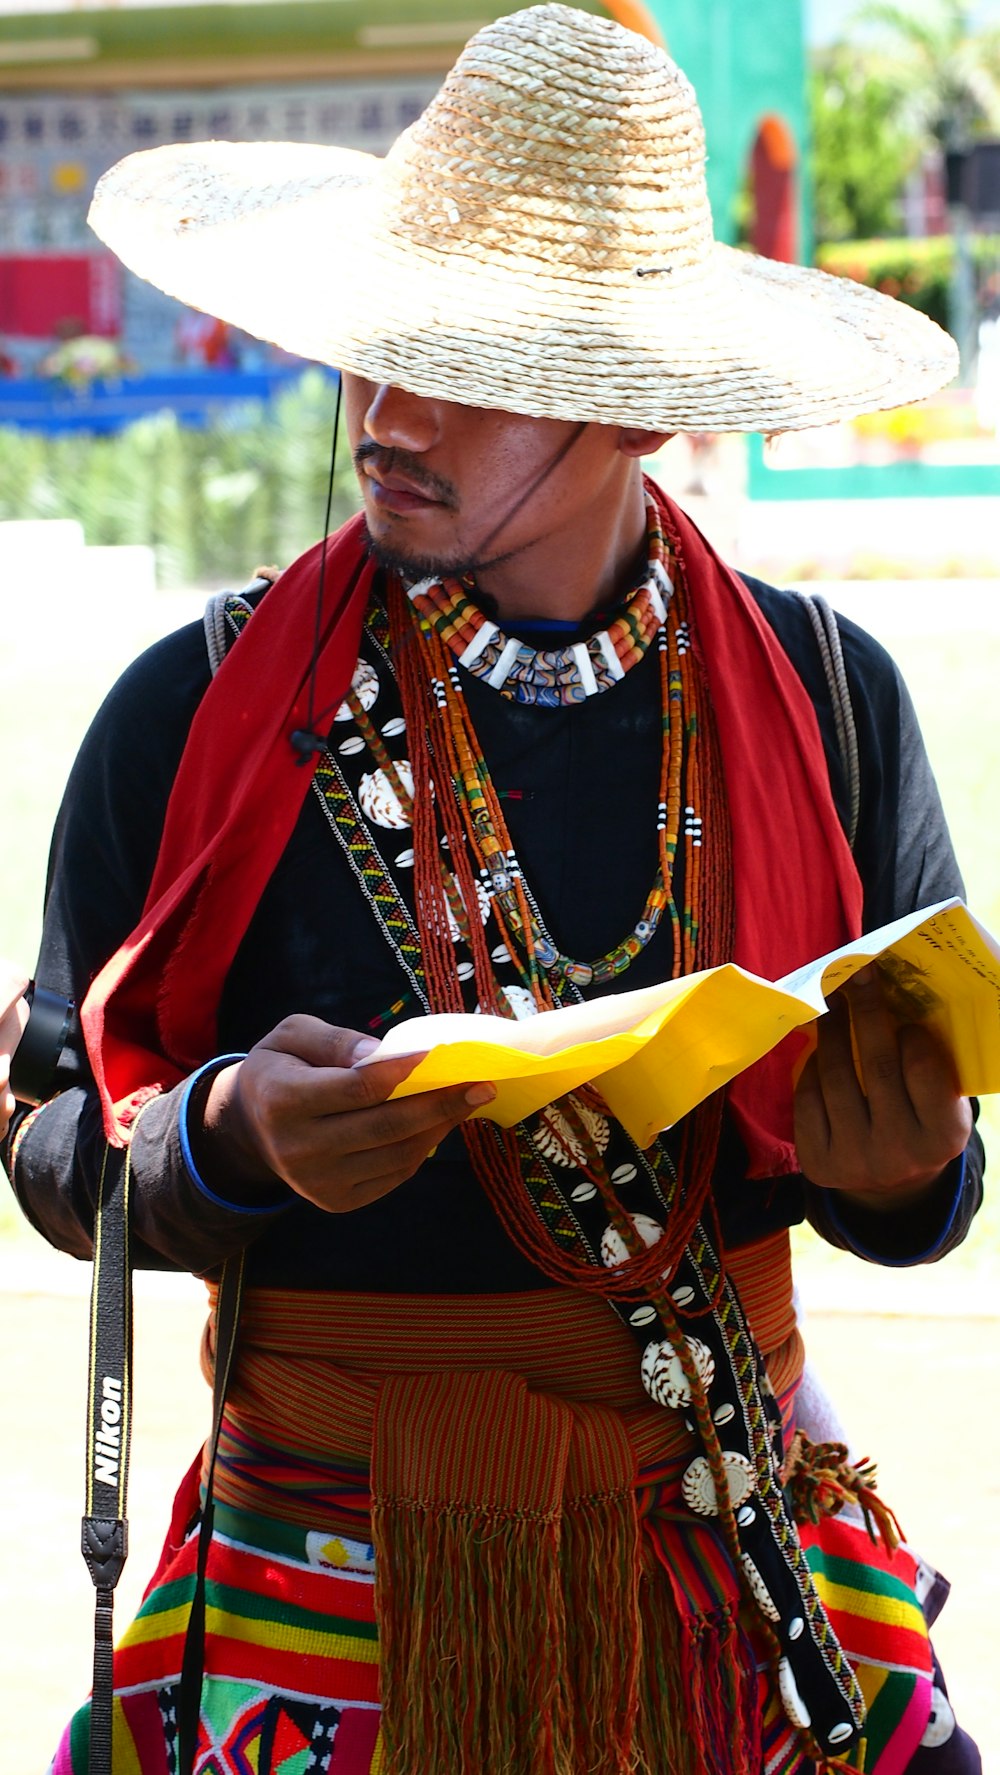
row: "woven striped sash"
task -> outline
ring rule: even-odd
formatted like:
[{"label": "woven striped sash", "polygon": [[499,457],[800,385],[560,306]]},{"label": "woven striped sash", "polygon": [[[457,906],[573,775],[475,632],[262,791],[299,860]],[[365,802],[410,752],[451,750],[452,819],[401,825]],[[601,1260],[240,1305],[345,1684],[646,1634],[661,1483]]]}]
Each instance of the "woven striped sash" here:
[{"label": "woven striped sash", "polygon": [[[244,1304],[240,1359],[224,1421],[215,1483],[219,1503],[366,1538],[374,1542],[386,1767],[442,1774],[460,1767],[566,1775],[584,1768],[700,1772],[708,1746],[718,1775],[742,1775],[760,1766],[756,1658],[739,1619],[739,1585],[714,1523],[693,1519],[680,1503],[681,1478],[695,1445],[679,1414],[652,1405],[638,1378],[631,1337],[599,1301],[560,1290],[481,1297],[374,1297],[249,1290]],[[784,1383],[793,1383],[802,1360],[791,1307],[787,1239],[783,1234],[741,1254],[744,1279]]]}]

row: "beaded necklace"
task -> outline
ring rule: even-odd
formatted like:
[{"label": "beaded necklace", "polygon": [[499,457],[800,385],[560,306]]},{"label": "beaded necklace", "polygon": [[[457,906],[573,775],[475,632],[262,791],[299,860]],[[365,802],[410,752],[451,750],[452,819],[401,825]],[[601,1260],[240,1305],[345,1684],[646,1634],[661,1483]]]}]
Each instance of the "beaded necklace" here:
[{"label": "beaded necklace", "polygon": [[[451,776],[477,867],[479,884],[494,904],[512,961],[539,1009],[556,1004],[563,981],[577,987],[609,983],[624,972],[652,939],[665,911],[673,928],[673,977],[695,969],[702,833],[696,675],[692,668],[684,579],[674,582],[667,568],[668,554],[655,506],[647,500],[647,576],[606,631],[568,649],[539,652],[506,637],[476,609],[460,581],[422,582],[408,593],[411,617],[422,644],[420,650],[399,645],[400,679],[409,678],[435,752]],[[535,702],[533,670],[549,702],[578,702],[585,693],[579,656],[589,663],[595,654],[614,657],[618,671],[599,684],[592,668],[593,693],[609,686],[643,657],[655,638],[658,652],[662,718],[662,748],[656,820],[659,859],[654,879],[635,927],[604,955],[587,962],[565,955],[546,930],[520,870],[501,807],[468,710],[459,668],[466,667],[515,701]],[[413,790],[401,782],[355,693],[350,707],[371,748],[412,818]],[[685,904],[679,912],[673,893],[673,877],[683,813]],[[390,593],[390,621],[400,641],[407,625],[399,586]],[[448,870],[446,880],[452,914],[464,931],[465,905]],[[557,695],[551,687],[561,681],[565,694]]]},{"label": "beaded necklace", "polygon": [[512,701],[547,706],[573,704],[613,687],[645,654],[654,638],[662,631],[673,589],[665,563],[665,545],[656,512],[650,501],[647,506],[648,573],[607,628],[569,646],[537,650],[515,637],[509,637],[472,601],[470,581],[424,579],[407,593],[415,610],[429,622],[461,666]]},{"label": "beaded necklace", "polygon": [[[658,632],[663,739],[657,819],[659,854],[656,876],[637,927],[595,963],[580,964],[563,955],[547,932],[521,870],[467,705],[455,654],[430,614],[420,612],[396,580],[389,585],[388,613],[393,657],[407,731],[426,735],[426,744],[411,745],[412,785],[407,785],[407,815],[413,823],[418,911],[428,996],[434,1009],[462,1009],[463,999],[455,971],[452,932],[456,926],[471,954],[478,1005],[510,1017],[510,1003],[501,992],[479,918],[465,915],[485,895],[526,996],[538,1011],[579,995],[582,986],[621,975],[650,940],[664,908],[669,912],[673,935],[672,976],[729,957],[732,938],[732,900],[727,817],[712,722],[698,722],[704,685],[691,649],[684,573],[667,574],[664,541],[656,507],[647,500],[648,584],[662,578],[668,592]],[[710,1104],[687,1120],[682,1143],[682,1171],[687,1187],[685,1209],[674,1216],[667,1249],[661,1249],[659,1274],[678,1254],[707,1194],[718,1137],[718,1104]],[[496,1204],[511,1201],[511,1185],[521,1169],[516,1139],[473,1122],[465,1131],[477,1170]],[[592,1093],[584,1091],[560,1100],[563,1124],[552,1127],[554,1139],[583,1156],[582,1168],[603,1195],[612,1196],[601,1152],[595,1148],[588,1121]],[[537,1237],[539,1229],[515,1209],[506,1229],[545,1273],[551,1274],[552,1254]],[[682,801],[686,790],[684,908],[679,913],[672,892]],[[706,785],[707,876],[700,863],[703,848],[699,740],[711,749]],[[700,957],[701,903],[704,894],[711,896],[710,952]],[[633,1250],[637,1271],[657,1269],[652,1253]],[[445,599],[435,599],[431,608],[442,612]],[[450,861],[442,872],[442,844]]]}]

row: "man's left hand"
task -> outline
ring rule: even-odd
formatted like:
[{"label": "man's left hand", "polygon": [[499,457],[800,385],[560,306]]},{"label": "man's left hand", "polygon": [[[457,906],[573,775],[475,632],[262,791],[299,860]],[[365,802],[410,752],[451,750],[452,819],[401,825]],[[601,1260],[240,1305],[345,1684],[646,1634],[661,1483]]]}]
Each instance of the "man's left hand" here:
[{"label": "man's left hand", "polygon": [[[925,1026],[899,1023],[888,1004],[876,966],[869,965],[831,999],[829,1011],[817,1024],[817,1048],[804,1067],[795,1094],[795,1138],[801,1172],[815,1186],[839,1190],[868,1211],[888,1211],[916,1204],[926,1196],[948,1165],[963,1152],[972,1131],[971,1105],[958,1091],[950,1054]],[[852,1050],[852,1023],[858,1066]]]}]

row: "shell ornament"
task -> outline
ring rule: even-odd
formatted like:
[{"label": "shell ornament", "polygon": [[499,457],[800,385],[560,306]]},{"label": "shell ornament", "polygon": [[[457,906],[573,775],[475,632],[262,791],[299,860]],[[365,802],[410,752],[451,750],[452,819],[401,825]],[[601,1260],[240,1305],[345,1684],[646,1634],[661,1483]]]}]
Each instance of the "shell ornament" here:
[{"label": "shell ornament", "polygon": [[[358,791],[358,800],[365,818],[378,827],[386,829],[405,829],[411,826],[410,816],[404,810],[385,772],[381,768],[362,776]],[[412,770],[408,760],[400,759],[395,765],[400,781],[411,798],[413,790]]]},{"label": "shell ornament", "polygon": [[[811,1716],[801,1696],[787,1657],[781,1657],[778,1662],[777,1671],[780,1696],[786,1714],[791,1723],[801,1730],[808,1730],[812,1723]],[[850,1733],[854,1728],[848,1727]]]},{"label": "shell ornament", "polygon": [[[678,1409],[690,1403],[691,1389],[679,1355],[667,1340],[655,1340],[647,1344],[641,1360],[641,1376],[644,1387],[654,1402],[669,1409]],[[703,1391],[707,1391],[715,1375],[715,1363],[711,1350],[701,1340],[689,1337],[686,1341]]]},{"label": "shell ornament", "polygon": [[[367,661],[359,659],[352,680],[351,687],[366,713],[372,708],[379,695],[379,683],[376,671]],[[335,722],[353,720],[353,713],[346,699],[338,709],[334,718]]]},{"label": "shell ornament", "polygon": [[[614,1226],[609,1225],[602,1236],[600,1250],[601,1260],[608,1269],[616,1268],[627,1261],[630,1254],[622,1237]],[[663,1237],[663,1228],[649,1216],[638,1213],[630,1216],[633,1225],[646,1247],[651,1247]]]},{"label": "shell ornament", "polygon": [[747,1583],[756,1604],[767,1619],[776,1622],[780,1620],[780,1613],[773,1600],[755,1563],[749,1554],[744,1552],[741,1557],[743,1568]]},{"label": "shell ornament", "polygon": [[[705,1456],[698,1456],[685,1471],[682,1481],[682,1493],[685,1503],[694,1513],[704,1516],[714,1516],[719,1514],[714,1482],[708,1460]],[[754,1489],[754,1470],[748,1458],[736,1452],[726,1451],[723,1455],[723,1463],[728,1485],[730,1506],[735,1509],[744,1504]]]},{"label": "shell ornament", "polygon": [[[485,926],[490,914],[490,904],[488,896],[481,883],[474,882],[477,908],[481,923]],[[446,910],[449,933],[453,942],[457,944],[462,941],[462,936],[450,904],[446,902]],[[457,896],[459,891],[455,878],[452,876],[452,885]],[[406,769],[409,774],[410,768],[408,763]],[[412,789],[412,778],[409,783]],[[403,777],[404,783],[408,779]]]},{"label": "shell ornament", "polygon": [[[568,1119],[556,1104],[550,1104],[541,1112],[532,1137],[535,1146],[541,1155],[555,1164],[566,1167],[582,1167],[586,1163],[588,1154],[579,1136]],[[601,1154],[606,1150],[610,1135],[609,1123],[604,1116],[573,1098],[573,1106],[594,1148]]]},{"label": "shell ornament", "polygon": [[514,1020],[520,1021],[538,1015],[538,1006],[531,992],[527,989],[515,984],[502,986],[503,993],[513,1014]]}]

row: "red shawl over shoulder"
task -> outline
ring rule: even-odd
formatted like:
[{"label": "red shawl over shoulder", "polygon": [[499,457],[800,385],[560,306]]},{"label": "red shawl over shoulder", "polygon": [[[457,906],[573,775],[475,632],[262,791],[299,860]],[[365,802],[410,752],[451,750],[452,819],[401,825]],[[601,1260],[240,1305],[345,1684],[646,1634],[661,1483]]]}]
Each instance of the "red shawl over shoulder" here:
[{"label": "red shawl over shoulder", "polygon": [[[170,1088],[216,1051],[216,1015],[225,977],[268,879],[290,836],[309,785],[311,771],[298,763],[289,735],[306,724],[316,588],[323,544],[315,546],[284,571],[213,680],[196,713],[169,800],[158,859],[140,923],[96,979],[83,1006],[83,1025],[110,1139],[123,1142],[135,1106],[155,1090]],[[678,535],[718,728],[733,834],[736,916],[735,961],[772,980],[852,937],[861,927],[861,885],[834,807],[815,711],[794,669],[746,589],[682,512],[654,488],[668,528]],[[355,518],[328,541],[315,707],[324,711],[340,705],[353,675],[374,568],[363,559],[362,522]],[[789,1060],[780,1050],[734,1081],[729,1094],[757,1176],[792,1170]]]}]

